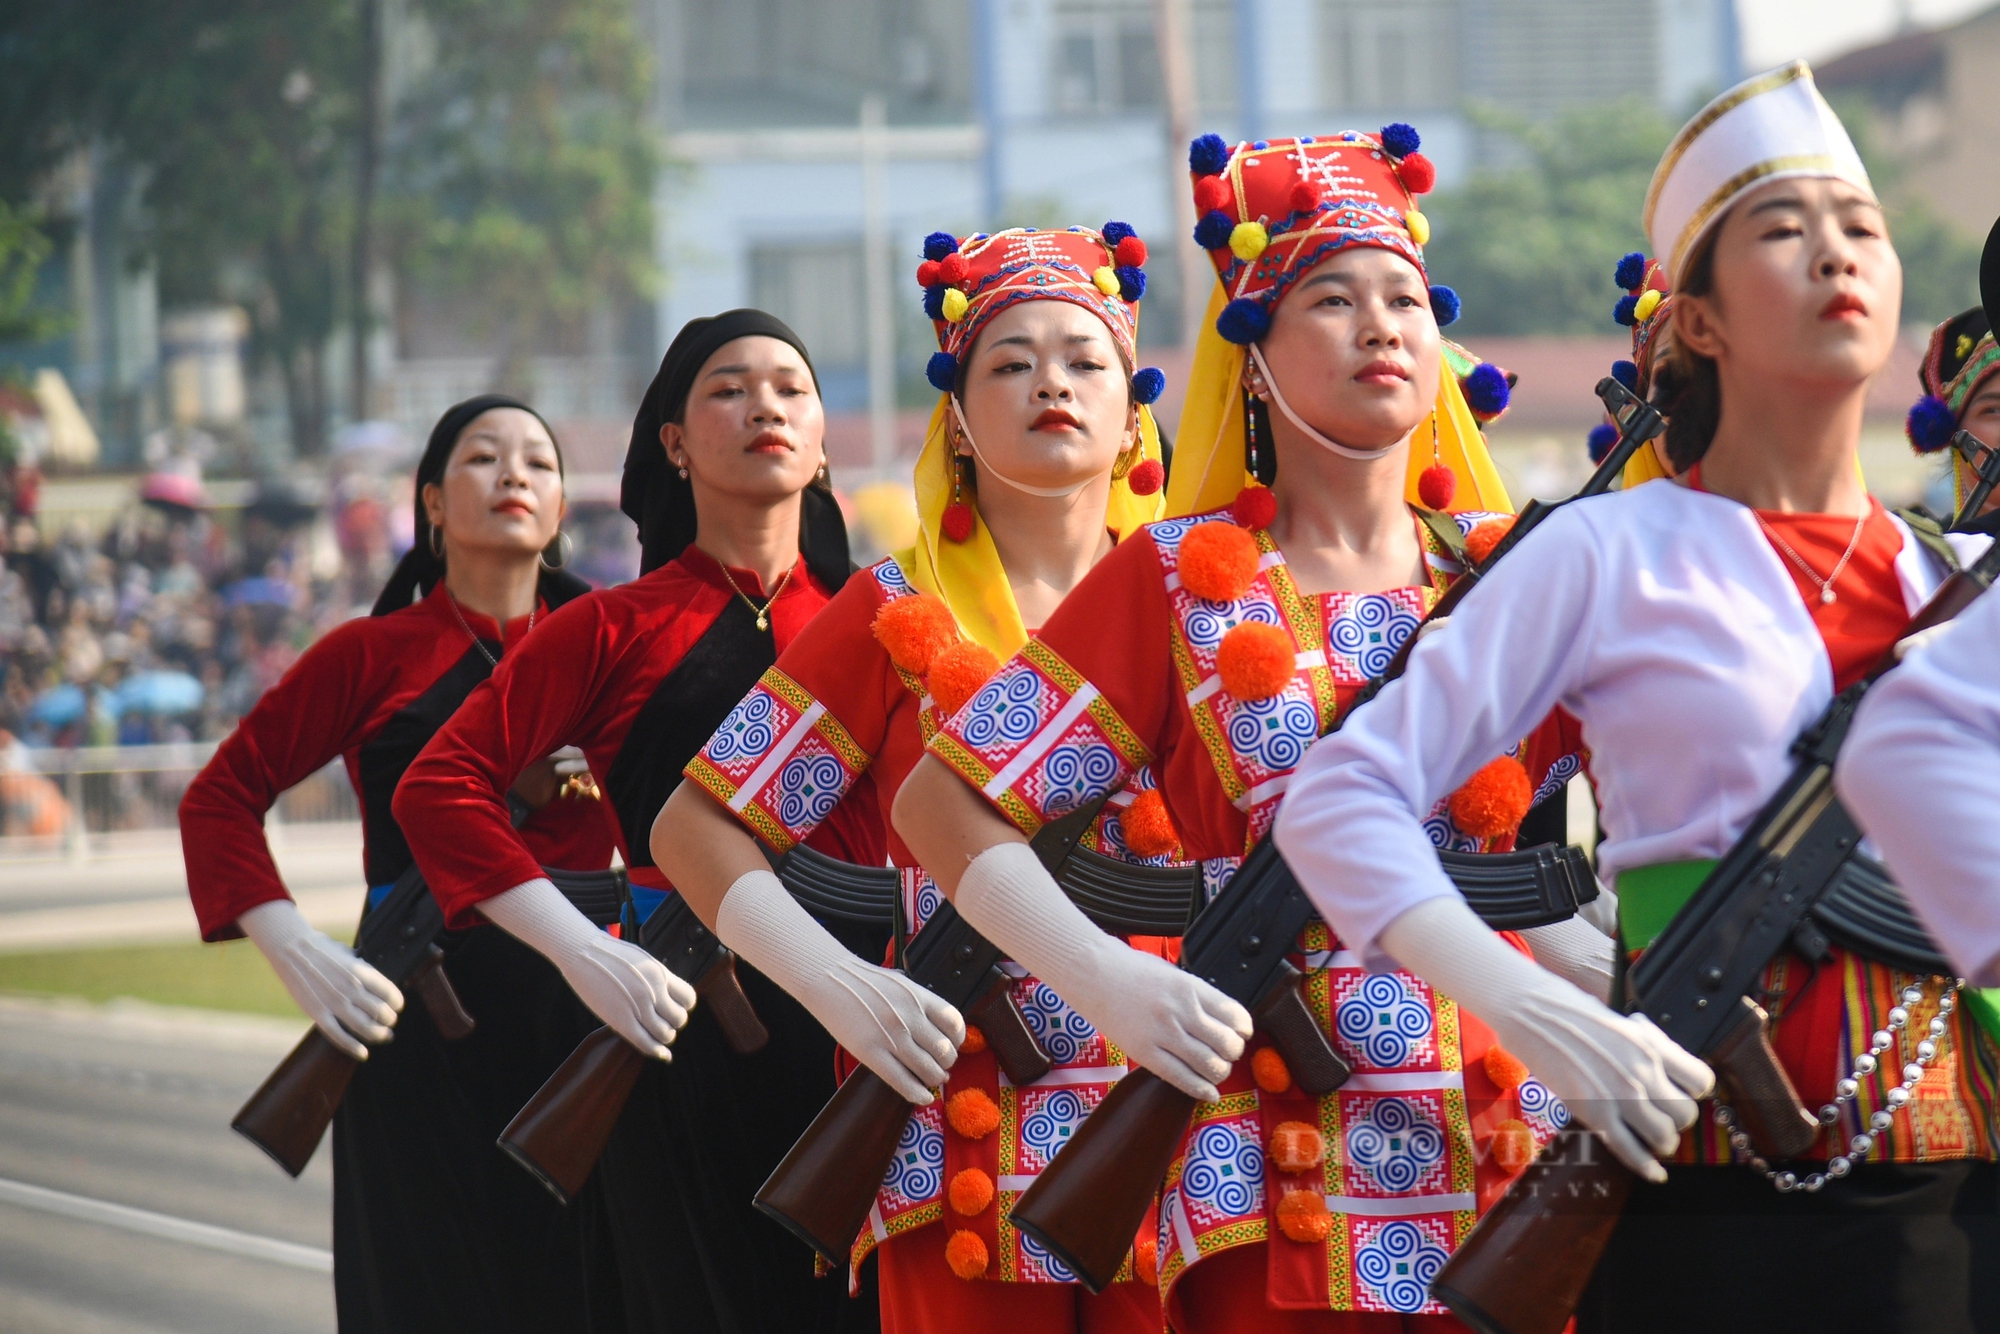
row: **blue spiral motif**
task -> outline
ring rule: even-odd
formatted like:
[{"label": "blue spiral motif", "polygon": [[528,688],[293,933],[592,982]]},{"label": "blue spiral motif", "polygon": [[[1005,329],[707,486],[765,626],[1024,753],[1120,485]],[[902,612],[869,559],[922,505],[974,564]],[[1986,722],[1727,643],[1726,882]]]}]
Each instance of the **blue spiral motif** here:
[{"label": "blue spiral motif", "polygon": [[774,719],[775,705],[771,697],[760,689],[752,692],[734,707],[704,748],[711,763],[724,764],[741,759],[762,756],[775,744],[777,733]]},{"label": "blue spiral motif", "polygon": [[1023,1255],[1037,1263],[1052,1282],[1074,1282],[1076,1277],[1058,1258],[1039,1244],[1027,1232],[1023,1231],[1016,1234]]},{"label": "blue spiral motif", "polygon": [[1199,864],[1202,878],[1204,907],[1221,894],[1233,878],[1242,861],[1240,857],[1218,857],[1204,860]]},{"label": "blue spiral motif", "polygon": [[885,1187],[904,1200],[913,1203],[922,1203],[936,1197],[941,1190],[944,1164],[944,1140],[942,1131],[921,1116],[912,1116],[905,1125],[884,1181]]},{"label": "blue spiral motif", "polygon": [[1564,786],[1582,770],[1581,758],[1575,754],[1568,754],[1561,757],[1550,767],[1532,798],[1531,805],[1538,804]]},{"label": "blue spiral motif", "polygon": [[1040,1100],[1033,1111],[1021,1120],[1021,1140],[1047,1164],[1069,1141],[1071,1135],[1088,1114],[1089,1108],[1080,1094],[1069,1088],[1055,1090]]},{"label": "blue spiral motif", "polygon": [[779,797],[777,813],[782,824],[791,831],[802,831],[816,825],[830,814],[842,796],[846,781],[846,771],[840,761],[831,754],[797,756],[782,766],[779,777]]},{"label": "blue spiral motif", "polygon": [[1427,1172],[1444,1158],[1445,1146],[1443,1131],[1414,1104],[1403,1099],[1386,1097],[1375,1100],[1368,1113],[1348,1127],[1345,1139],[1350,1162],[1367,1171],[1384,1190],[1402,1193],[1415,1187]]},{"label": "blue spiral motif", "polygon": [[1001,741],[1013,744],[1025,743],[1034,733],[1041,722],[1040,701],[1042,684],[1031,669],[1018,668],[1003,671],[981,689],[964,712],[963,739],[970,746],[983,749]]},{"label": "blue spiral motif", "polygon": [[1384,671],[1398,649],[1419,624],[1417,616],[1391,597],[1380,594],[1368,594],[1356,598],[1330,628],[1330,642],[1339,653],[1354,659],[1362,675],[1372,677]]},{"label": "blue spiral motif", "polygon": [[1042,762],[1042,773],[1047,789],[1043,804],[1044,813],[1052,815],[1073,809],[1107,792],[1120,776],[1120,760],[1115,750],[1101,742],[1077,741],[1059,745],[1050,750]]},{"label": "blue spiral motif", "polygon": [[1391,973],[1368,974],[1354,991],[1336,1007],[1335,1024],[1339,1037],[1359,1048],[1370,1064],[1382,1068],[1396,1068],[1408,1060],[1414,1047],[1431,1034],[1433,1019],[1430,1007],[1410,992],[1401,979]]},{"label": "blue spiral motif", "polygon": [[1184,1195],[1208,1205],[1222,1215],[1237,1217],[1253,1214],[1262,1208],[1264,1161],[1262,1150],[1255,1138],[1246,1138],[1228,1125],[1211,1124],[1203,1128],[1195,1137],[1187,1153],[1181,1183]]},{"label": "blue spiral motif", "polygon": [[1517,1096],[1522,1113],[1538,1120],[1557,1130],[1566,1127],[1570,1120],[1566,1105],[1537,1079],[1528,1078],[1517,1088]]},{"label": "blue spiral motif", "polygon": [[1255,622],[1284,628],[1281,616],[1276,606],[1263,598],[1247,598],[1232,602],[1221,602],[1198,599],[1184,612],[1183,627],[1190,644],[1205,651],[1214,651],[1228,631],[1241,624]]},{"label": "blue spiral motif", "polygon": [[1154,522],[1146,526],[1146,530],[1158,546],[1164,549],[1177,549],[1180,542],[1194,525],[1193,520],[1183,519],[1172,519]]},{"label": "blue spiral motif", "polygon": [[1389,1309],[1406,1314],[1419,1312],[1426,1303],[1430,1284],[1448,1260],[1448,1253],[1412,1223],[1397,1220],[1386,1225],[1355,1252],[1355,1273]]},{"label": "blue spiral motif", "polygon": [[908,930],[912,933],[921,929],[944,901],[943,896],[932,879],[925,874],[916,892],[914,916],[908,924]]},{"label": "blue spiral motif", "polygon": [[874,568],[873,572],[878,582],[892,595],[911,592],[912,588],[900,566],[894,559],[887,559],[878,563]]},{"label": "blue spiral motif", "polygon": [[1460,831],[1440,802],[1440,808],[1424,821],[1422,827],[1426,836],[1433,847],[1458,851],[1478,852],[1483,850],[1483,842]]},{"label": "blue spiral motif", "polygon": [[1053,1063],[1064,1066],[1075,1063],[1097,1034],[1095,1028],[1080,1014],[1063,1002],[1053,989],[1038,980],[1029,991],[1021,1008],[1025,1022]]},{"label": "blue spiral motif", "polygon": [[1272,773],[1284,773],[1294,769],[1318,734],[1318,717],[1313,704],[1295,695],[1285,694],[1262,700],[1238,703],[1227,721],[1230,749]]}]

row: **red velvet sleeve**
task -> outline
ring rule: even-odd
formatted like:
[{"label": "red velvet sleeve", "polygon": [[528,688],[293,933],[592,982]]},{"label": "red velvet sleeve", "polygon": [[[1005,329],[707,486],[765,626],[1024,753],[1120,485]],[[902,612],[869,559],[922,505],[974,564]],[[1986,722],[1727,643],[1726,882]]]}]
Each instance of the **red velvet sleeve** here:
[{"label": "red velvet sleeve", "polygon": [[236,920],[246,909],[288,896],[264,836],[264,817],[281,794],[360,742],[386,684],[385,664],[370,642],[382,638],[382,623],[370,620],[343,624],[311,647],[238,723],[185,793],[179,815],[189,892],[205,942],[241,937]]}]

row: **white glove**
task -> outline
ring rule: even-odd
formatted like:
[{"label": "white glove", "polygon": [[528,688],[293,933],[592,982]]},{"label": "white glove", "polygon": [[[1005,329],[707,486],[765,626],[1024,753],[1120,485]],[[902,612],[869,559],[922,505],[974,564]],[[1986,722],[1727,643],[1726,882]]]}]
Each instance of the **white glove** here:
[{"label": "white glove", "polygon": [[1521,933],[1533,951],[1535,961],[1551,972],[1580,988],[1601,1003],[1608,1001],[1611,993],[1616,947],[1610,938],[1578,915],[1550,925],[1525,929]]},{"label": "white glove", "polygon": [[1253,1032],[1248,1010],[1205,982],[1155,956],[1131,948],[1098,928],[1064,895],[1028,845],[1009,841],[992,846],[971,861],[959,885],[954,903],[967,921],[1039,978],[1134,1061],[1191,1096],[1207,1103],[1220,1099],[1218,1088]]},{"label": "white glove", "polygon": [[1423,901],[1398,916],[1381,935],[1381,946],[1402,966],[1476,1013],[1580,1121],[1597,1131],[1617,1158],[1649,1181],[1665,1181],[1665,1171],[1653,1156],[1671,1153],[1697,1113],[1696,1100],[1712,1091],[1714,1079],[1708,1067],[1672,1042],[1645,1017],[1621,1017],[1502,943],[1456,895]]},{"label": "white glove", "polygon": [[267,958],[293,1000],[333,1044],[358,1061],[369,1057],[366,1043],[387,1043],[405,999],[394,983],[350,949],[309,925],[295,902],[288,898],[262,903],[242,913],[236,923]]},{"label": "white glove", "polygon": [[566,778],[589,772],[589,764],[582,750],[573,744],[559,748],[547,757],[552,763],[554,772],[558,778]]},{"label": "white glove", "polygon": [[1426,620],[1421,623],[1415,633],[1415,641],[1420,643],[1423,638],[1444,628],[1452,617],[1446,616]]},{"label": "white glove", "polygon": [[695,990],[643,949],[613,937],[590,922],[546,878],[537,878],[479,903],[480,911],[491,921],[541,953],[554,963],[577,996],[605,1023],[642,1053],[664,1061],[672,1059],[669,1049],[696,1001]]},{"label": "white glove", "polygon": [[1896,642],[1893,648],[1895,662],[1899,664],[1906,660],[1910,654],[1921,651],[1951,628],[1952,622],[1946,621],[1926,628],[1904,637]]},{"label": "white glove", "polygon": [[799,906],[772,871],[755,869],[737,878],[726,892],[717,913],[716,934],[727,945],[805,1005],[843,1047],[909,1101],[921,1105],[933,1102],[965,1036],[964,1022],[953,1006],[897,971],[870,964],[854,955]]},{"label": "white glove", "polygon": [[1618,896],[1612,888],[1599,879],[1597,898],[1578,907],[1578,916],[1607,937],[1616,938],[1618,927]]}]

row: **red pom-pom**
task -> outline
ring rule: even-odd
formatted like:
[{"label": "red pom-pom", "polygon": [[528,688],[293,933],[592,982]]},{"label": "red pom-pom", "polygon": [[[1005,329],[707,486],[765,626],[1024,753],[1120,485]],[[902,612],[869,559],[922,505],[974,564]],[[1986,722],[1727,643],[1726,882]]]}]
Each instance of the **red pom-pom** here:
[{"label": "red pom-pom", "polygon": [[1287,1192],[1276,1211],[1280,1227],[1287,1238],[1304,1243],[1324,1242],[1330,1234],[1333,1220],[1323,1196],[1318,1190],[1297,1189]]},{"label": "red pom-pom", "polygon": [[1211,175],[1198,180],[1194,187],[1193,198],[1198,211],[1204,214],[1216,211],[1229,211],[1233,202],[1233,193],[1227,180],[1219,175]]},{"label": "red pom-pom", "polygon": [[938,262],[937,278],[940,283],[949,286],[955,286],[964,281],[967,273],[967,264],[963,255],[955,252]]},{"label": "red pom-pom", "polygon": [[1485,1071],[1494,1084],[1504,1090],[1516,1089],[1528,1076],[1529,1072],[1525,1064],[1502,1047],[1496,1044],[1488,1049],[1483,1062]]},{"label": "red pom-pom", "polygon": [[935,595],[924,593],[892,599],[879,609],[873,621],[873,633],[899,669],[919,674],[926,673],[937,656],[958,641],[958,627],[948,605]]},{"label": "red pom-pom", "polygon": [[1492,1157],[1496,1164],[1510,1176],[1518,1174],[1534,1161],[1539,1151],[1532,1129],[1523,1121],[1511,1118],[1500,1123],[1495,1129],[1491,1144]]},{"label": "red pom-pom", "polygon": [[1268,488],[1261,486],[1246,486],[1238,494],[1231,506],[1231,515],[1240,526],[1257,531],[1266,528],[1276,518],[1277,506],[1274,493]]},{"label": "red pom-pom", "polygon": [[1116,267],[1141,267],[1146,264],[1148,257],[1148,250],[1143,240],[1136,236],[1128,236],[1118,242],[1113,253]]},{"label": "red pom-pom", "polygon": [[1270,698],[1282,692],[1296,671],[1296,650],[1290,635],[1280,628],[1260,622],[1245,622],[1228,631],[1223,637],[1217,651],[1217,669],[1225,689],[1238,700],[1252,701]]},{"label": "red pom-pom", "polygon": [[983,1278],[988,1266],[988,1250],[982,1238],[971,1230],[960,1230],[951,1235],[945,1249],[947,1263],[955,1275],[968,1281]]},{"label": "red pom-pom", "polygon": [[1474,564],[1483,564],[1491,554],[1493,550],[1511,529],[1514,522],[1513,516],[1484,520],[1475,526],[1467,536],[1465,546],[1467,556]]},{"label": "red pom-pom", "polygon": [[1292,1088],[1293,1082],[1289,1069],[1282,1055],[1274,1047],[1259,1048],[1253,1057],[1251,1065],[1253,1078],[1260,1089],[1275,1094],[1287,1092]]},{"label": "red pom-pom", "polygon": [[1459,829],[1475,838],[1488,839],[1514,834],[1531,806],[1533,790],[1528,774],[1519,761],[1509,756],[1502,756],[1482,768],[1449,798],[1449,814]]},{"label": "red pom-pom", "polygon": [[955,543],[963,543],[972,536],[975,526],[973,510],[963,502],[953,502],[944,510],[940,525],[942,535],[948,540]]},{"label": "red pom-pom", "polygon": [[1436,180],[1436,171],[1433,163],[1421,153],[1413,153],[1401,159],[1398,165],[1398,173],[1407,190],[1414,195],[1426,194],[1434,188]]},{"label": "red pom-pom", "polygon": [[981,1089],[971,1087],[953,1095],[946,1102],[946,1120],[955,1132],[969,1140],[979,1140],[994,1132],[1000,1124],[1000,1111],[990,1096]]},{"label": "red pom-pom", "polygon": [[1290,189],[1288,201],[1292,212],[1305,212],[1313,209],[1319,201],[1319,194],[1310,181],[1301,180],[1294,183]]},{"label": "red pom-pom", "polygon": [[1156,788],[1138,793],[1131,804],[1120,813],[1119,817],[1126,844],[1136,854],[1149,857],[1168,855],[1179,845],[1179,839],[1161,793]]},{"label": "red pom-pom", "polygon": [[1186,533],[1180,545],[1177,565],[1182,584],[1198,597],[1211,601],[1230,602],[1241,596],[1256,578],[1260,556],[1255,540],[1246,530],[1232,523],[1212,521],[1201,523]]},{"label": "red pom-pom", "polygon": [[1158,1283],[1157,1236],[1150,1234],[1141,1234],[1135,1241],[1132,1254],[1135,1277],[1142,1283],[1156,1287]]},{"label": "red pom-pom", "polygon": [[942,650],[933,658],[926,676],[926,684],[942,715],[948,717],[956,714],[999,668],[999,661],[991,651],[973,641],[959,641]]},{"label": "red pom-pom", "polygon": [[949,1182],[948,1199],[954,1211],[962,1215],[971,1216],[982,1213],[993,1200],[995,1192],[995,1184],[992,1177],[979,1168],[971,1167],[958,1172]]},{"label": "red pom-pom", "polygon": [[1272,1131],[1268,1151],[1269,1161],[1280,1173],[1294,1174],[1306,1172],[1320,1165],[1325,1155],[1325,1140],[1320,1130],[1309,1123],[1295,1120],[1282,1122]]},{"label": "red pom-pom", "polygon": [[917,283],[926,289],[939,284],[939,262],[930,260],[925,260],[919,264],[917,271]]},{"label": "red pom-pom", "polygon": [[1145,496],[1157,493],[1165,483],[1165,469],[1159,460],[1144,459],[1132,468],[1125,479],[1128,488],[1134,495]]},{"label": "red pom-pom", "polygon": [[1456,476],[1451,469],[1439,463],[1423,470],[1418,481],[1418,494],[1420,503],[1430,510],[1443,511],[1449,506],[1455,494],[1457,482]]}]

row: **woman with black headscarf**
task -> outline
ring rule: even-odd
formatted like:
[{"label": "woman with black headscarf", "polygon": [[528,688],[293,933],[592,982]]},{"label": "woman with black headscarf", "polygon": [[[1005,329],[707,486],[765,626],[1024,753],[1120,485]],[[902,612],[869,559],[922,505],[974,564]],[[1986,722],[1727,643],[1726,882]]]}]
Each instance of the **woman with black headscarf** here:
[{"label": "woman with black headscarf", "polygon": [[[446,1043],[423,1006],[406,1007],[398,988],[344,945],[311,928],[285,890],[264,835],[264,818],[281,793],[340,758],[361,801],[369,906],[377,904],[412,863],[411,837],[390,810],[401,773],[455,708],[531,633],[585,585],[561,571],[563,498],[561,455],[547,426],[525,403],[486,395],[454,406],[439,420],[416,472],[416,543],[383,590],[371,617],[346,622],[316,643],[241,721],[186,793],[180,815],[188,882],[204,940],[252,937],[293,997],[330,1041],[361,1062],[334,1118],[335,1297],[342,1330],[544,1330],[580,1327],[584,1318],[584,1275],[578,1225],[492,1147],[497,1131],[564,1057],[588,1021],[555,968],[500,930],[472,931],[448,944],[444,970],[477,1023],[470,1037]],[[538,864],[583,869],[606,867],[612,842],[602,806],[589,800],[546,801],[556,784],[546,762],[530,783],[546,802],[519,829],[521,844]]]},{"label": "woman with black headscarf", "polygon": [[[652,1057],[594,1174],[609,1229],[592,1258],[615,1263],[623,1291],[623,1326],[593,1310],[593,1328],[687,1331],[828,1331],[873,1328],[875,1300],[847,1301],[840,1279],[814,1279],[811,1252],[751,1207],[754,1192],[833,1089],[833,1041],[797,1002],[747,967],[739,976],[771,1039],[752,1056],[730,1051],[716,1022],[697,1012],[669,1054],[689,1000],[589,976],[600,947],[575,913],[553,897],[533,856],[508,826],[501,794],[523,767],[561,745],[580,746],[615,815],[637,921],[654,912],[673,889],[655,866],[648,837],[655,816],[696,751],[849,575],[845,529],[826,482],[823,411],[808,354],[793,331],[764,312],[739,310],[689,323],[674,340],[636,418],[625,468],[621,506],[641,527],[642,577],[569,606],[458,713],[408,772],[394,801],[398,818],[427,832],[418,859],[452,926],[491,919],[547,954],[610,1027]],[[879,812],[871,808],[823,825],[817,847],[849,863],[880,865],[886,858]],[[834,926],[855,953],[879,959],[887,935]]]}]

